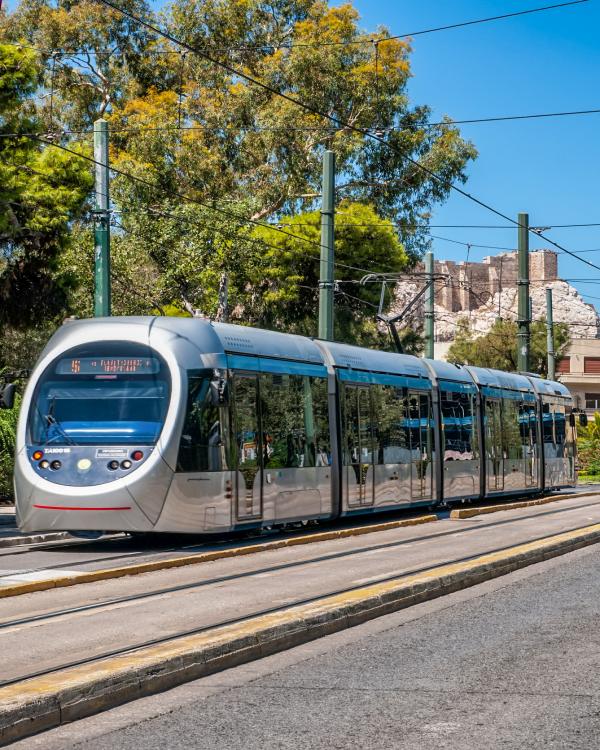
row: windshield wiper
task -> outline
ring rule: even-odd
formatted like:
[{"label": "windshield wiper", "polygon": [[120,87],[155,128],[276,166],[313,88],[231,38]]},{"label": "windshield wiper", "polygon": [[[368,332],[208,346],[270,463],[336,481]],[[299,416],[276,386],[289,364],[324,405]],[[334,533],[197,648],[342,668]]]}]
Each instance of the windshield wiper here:
[{"label": "windshield wiper", "polygon": [[46,422],[46,439],[45,444],[49,444],[52,440],[48,440],[48,429],[52,426],[65,441],[68,445],[77,445],[76,441],[71,438],[66,432],[58,419],[54,416],[54,412],[56,397],[53,397],[51,401],[48,413],[43,417]]}]

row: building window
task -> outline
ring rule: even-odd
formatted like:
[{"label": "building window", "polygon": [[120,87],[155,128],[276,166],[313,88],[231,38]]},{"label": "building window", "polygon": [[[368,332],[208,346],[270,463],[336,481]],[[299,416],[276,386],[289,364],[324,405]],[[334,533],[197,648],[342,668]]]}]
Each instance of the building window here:
[{"label": "building window", "polygon": [[595,374],[600,374],[600,357],[584,357],[584,373]]},{"label": "building window", "polygon": [[600,410],[600,393],[585,393],[585,408],[588,410]]},{"label": "building window", "polygon": [[570,373],[570,360],[571,358],[567,356],[560,359],[558,363],[555,371],[559,374],[561,373],[566,374]]}]

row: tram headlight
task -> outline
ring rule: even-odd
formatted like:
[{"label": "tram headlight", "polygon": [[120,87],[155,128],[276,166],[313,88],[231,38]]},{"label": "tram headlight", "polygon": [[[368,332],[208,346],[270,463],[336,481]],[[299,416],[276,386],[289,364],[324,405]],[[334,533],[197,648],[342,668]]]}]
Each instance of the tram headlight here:
[{"label": "tram headlight", "polygon": [[131,468],[132,464],[133,463],[129,460],[123,460],[121,463],[121,468],[125,470]]},{"label": "tram headlight", "polygon": [[115,460],[111,460],[107,465],[109,469],[109,470],[113,471],[119,468],[119,462]]},{"label": "tram headlight", "polygon": [[92,464],[91,460],[87,458],[81,458],[77,463],[77,469],[82,472],[85,472],[89,470]]},{"label": "tram headlight", "polygon": [[52,470],[56,470],[60,469],[62,465],[61,461],[57,460],[55,460],[51,462],[50,467]]},{"label": "tram headlight", "polygon": [[48,468],[50,464],[49,461],[46,460],[42,460],[38,465],[40,469],[46,469]]}]

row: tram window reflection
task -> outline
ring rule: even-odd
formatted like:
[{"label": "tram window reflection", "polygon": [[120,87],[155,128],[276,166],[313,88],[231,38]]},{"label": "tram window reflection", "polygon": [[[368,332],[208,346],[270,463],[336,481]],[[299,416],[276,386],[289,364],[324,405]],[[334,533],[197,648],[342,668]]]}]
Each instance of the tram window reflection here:
[{"label": "tram window reflection", "polygon": [[226,452],[222,427],[221,413],[226,410],[215,406],[212,402],[210,391],[210,376],[196,377],[189,377],[186,415],[180,442],[177,465],[177,470],[182,472],[205,471],[219,471],[227,468]]},{"label": "tram window reflection", "polygon": [[325,378],[312,378],[306,375],[284,374],[262,374],[260,386],[265,468],[303,468],[329,465],[331,461],[328,423],[327,382]]},{"label": "tram window reflection", "polygon": [[444,461],[463,460],[478,458],[477,423],[475,418],[474,397],[471,393],[447,391],[441,391],[441,410],[443,425],[443,437]]},{"label": "tram window reflection", "polygon": [[385,385],[372,385],[371,394],[373,409],[373,421],[376,433],[376,448],[375,457],[378,464],[391,464],[410,463],[410,439],[403,388]]}]

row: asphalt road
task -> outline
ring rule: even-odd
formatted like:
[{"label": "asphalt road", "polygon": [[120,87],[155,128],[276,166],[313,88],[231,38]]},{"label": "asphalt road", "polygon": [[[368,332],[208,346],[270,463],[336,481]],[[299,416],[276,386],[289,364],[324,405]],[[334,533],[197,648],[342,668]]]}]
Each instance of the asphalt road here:
[{"label": "asphalt road", "polygon": [[77,748],[84,750],[143,750],[189,748],[243,750],[330,748],[372,748],[490,750],[510,748],[596,748],[600,746],[600,548],[595,546],[514,573],[500,579],[391,615],[257,662],[221,673],[14,744],[23,750]]}]

